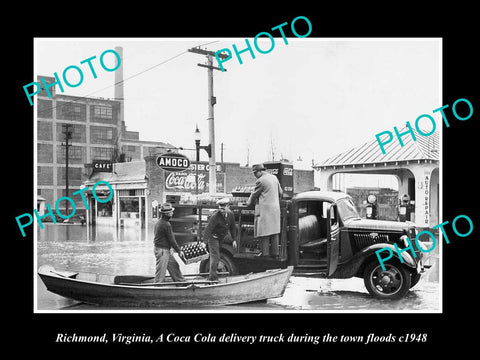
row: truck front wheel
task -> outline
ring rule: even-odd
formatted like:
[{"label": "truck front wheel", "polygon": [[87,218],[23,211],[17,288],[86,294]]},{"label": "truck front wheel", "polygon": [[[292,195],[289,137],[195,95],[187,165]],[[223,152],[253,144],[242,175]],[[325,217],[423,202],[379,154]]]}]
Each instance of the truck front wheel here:
[{"label": "truck front wheel", "polygon": [[373,261],[366,266],[364,274],[364,283],[368,291],[372,296],[383,299],[398,299],[403,298],[411,287],[411,275],[408,269],[396,262],[388,262],[384,264],[385,268],[384,271],[378,261]]},{"label": "truck front wheel", "polygon": [[420,275],[417,271],[413,272],[412,271],[411,278],[411,283],[410,288],[413,288],[419,281],[421,277],[421,273]]},{"label": "truck front wheel", "polygon": [[[231,256],[222,251],[221,253],[220,251],[220,259],[217,268],[217,272],[219,273],[224,272],[228,272],[230,276],[231,275],[237,275],[238,273],[238,269],[233,260]],[[209,273],[210,262],[209,259],[208,259],[201,261],[199,270],[203,273]]]}]

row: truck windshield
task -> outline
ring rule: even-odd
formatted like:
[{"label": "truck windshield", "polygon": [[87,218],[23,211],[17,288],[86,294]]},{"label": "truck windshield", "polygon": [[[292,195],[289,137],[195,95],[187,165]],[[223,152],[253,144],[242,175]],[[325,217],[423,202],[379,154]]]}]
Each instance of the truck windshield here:
[{"label": "truck windshield", "polygon": [[358,218],[359,219],[360,217],[351,199],[342,199],[337,202],[337,210],[338,208],[339,215],[343,222],[346,220],[354,218]]}]

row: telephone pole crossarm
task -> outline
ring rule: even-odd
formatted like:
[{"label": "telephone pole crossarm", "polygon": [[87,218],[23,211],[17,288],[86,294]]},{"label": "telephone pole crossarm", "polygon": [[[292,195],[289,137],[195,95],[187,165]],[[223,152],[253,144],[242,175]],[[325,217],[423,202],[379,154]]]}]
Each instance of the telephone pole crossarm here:
[{"label": "telephone pole crossarm", "polygon": [[222,53],[215,54],[217,53],[210,51],[196,47],[197,48],[192,48],[187,50],[190,52],[191,52],[203,55],[212,56],[216,57],[217,56],[222,59],[226,59],[229,56]]},{"label": "telephone pole crossarm", "polygon": [[[222,70],[221,68],[213,66],[211,66],[203,64],[197,64],[198,66],[203,67],[210,69],[217,70]],[[224,71],[227,71],[227,69],[224,69]]]}]

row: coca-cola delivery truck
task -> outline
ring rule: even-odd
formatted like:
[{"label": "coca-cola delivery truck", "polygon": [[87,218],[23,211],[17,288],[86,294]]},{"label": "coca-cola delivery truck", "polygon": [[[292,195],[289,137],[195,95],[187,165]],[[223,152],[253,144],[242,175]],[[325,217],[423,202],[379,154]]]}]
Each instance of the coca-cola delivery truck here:
[{"label": "coca-cola delivery truck", "polygon": [[[294,275],[344,279],[354,277],[363,278],[367,290],[372,295],[381,298],[397,299],[403,297],[411,287],[418,283],[422,272],[428,267],[422,263],[423,255],[421,251],[415,250],[415,256],[410,251],[396,251],[395,244],[398,249],[404,249],[414,242],[417,232],[414,223],[363,219],[359,215],[350,196],[342,192],[322,191],[308,191],[293,195],[293,191],[287,191],[286,198],[281,199],[281,229],[279,249],[279,255],[276,259],[260,256],[260,243],[254,236],[254,210],[243,206],[252,189],[245,187],[232,192],[232,204],[230,208],[234,213],[236,223],[235,248],[232,239],[225,239],[221,246],[221,257],[217,271],[241,274],[294,265]],[[186,243],[202,241],[202,231],[206,225],[210,214],[217,208],[212,200],[212,204],[175,205],[175,213],[171,221],[177,240],[181,246]],[[375,251],[385,248],[391,249],[393,256],[382,265]],[[206,259],[200,263],[200,272],[208,272],[210,260]],[[279,177],[283,188],[293,186]],[[276,173],[283,174],[285,167],[280,166]]]}]

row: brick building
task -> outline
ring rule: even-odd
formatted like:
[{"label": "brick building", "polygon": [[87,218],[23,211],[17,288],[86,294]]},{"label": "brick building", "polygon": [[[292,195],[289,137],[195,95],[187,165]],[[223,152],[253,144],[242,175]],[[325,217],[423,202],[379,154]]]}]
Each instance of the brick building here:
[{"label": "brick building", "polygon": [[[170,147],[175,148],[171,145],[162,142],[140,141],[138,132],[127,130],[123,116],[123,100],[112,100],[108,99],[62,95],[56,93],[55,85],[48,87],[49,95],[43,87],[37,95],[36,105],[37,125],[37,196],[43,198],[45,202],[53,206],[58,198],[69,195],[75,202],[76,207],[81,213],[85,208],[81,197],[72,195],[90,175],[92,163],[97,160],[116,162],[140,160],[147,155],[158,152],[158,148]],[[69,155],[68,176],[69,191],[66,195],[66,136],[67,131],[71,132],[68,151]],[[54,77],[38,76],[37,82],[41,84],[41,78],[45,79],[47,86],[56,82]],[[60,209],[64,208],[66,202],[58,204]]]}]

